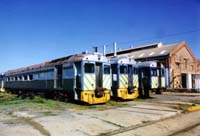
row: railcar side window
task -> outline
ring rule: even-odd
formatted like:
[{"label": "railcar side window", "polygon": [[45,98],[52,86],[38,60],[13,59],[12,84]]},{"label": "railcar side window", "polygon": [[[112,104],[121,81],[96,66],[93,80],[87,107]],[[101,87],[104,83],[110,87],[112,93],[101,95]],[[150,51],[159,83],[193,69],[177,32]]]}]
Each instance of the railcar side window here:
[{"label": "railcar side window", "polygon": [[28,79],[27,75],[24,76],[24,81],[27,81]]},{"label": "railcar side window", "polygon": [[63,77],[66,78],[72,78],[74,76],[73,67],[74,66],[67,66],[69,67],[64,67],[63,70]]},{"label": "railcar side window", "polygon": [[33,75],[29,75],[29,80],[33,80]]},{"label": "railcar side window", "polygon": [[85,73],[94,73],[94,64],[86,63],[85,66]]},{"label": "railcar side window", "polygon": [[120,74],[127,74],[127,67],[125,66],[120,66]]},{"label": "railcar side window", "polygon": [[110,74],[110,65],[104,65],[104,74]]},{"label": "railcar side window", "polygon": [[138,68],[134,68],[133,72],[135,75],[138,74]]}]

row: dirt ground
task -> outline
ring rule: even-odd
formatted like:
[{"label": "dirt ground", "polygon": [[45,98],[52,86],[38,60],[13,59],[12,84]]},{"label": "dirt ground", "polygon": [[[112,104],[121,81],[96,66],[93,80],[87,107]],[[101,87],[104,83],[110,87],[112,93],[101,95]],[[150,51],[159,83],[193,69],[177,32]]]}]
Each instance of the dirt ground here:
[{"label": "dirt ground", "polygon": [[[62,109],[36,108],[31,108],[31,104],[28,109],[23,106],[19,109],[15,108],[19,105],[10,106],[6,104],[0,107],[0,136],[48,136],[64,136],[68,135],[73,136],[94,136],[115,135],[122,136],[120,135],[140,136],[147,135],[158,136],[162,135],[171,136],[187,136],[194,135],[199,136],[200,128],[200,112],[197,111],[189,113],[184,111],[185,105],[189,105],[200,104],[200,94],[190,93],[165,93],[162,95],[157,95],[153,94],[151,99],[120,102],[110,101],[112,102],[106,104],[91,106],[72,104],[63,103],[64,107]],[[55,107],[60,105],[55,102]],[[44,106],[41,103],[40,106]]]}]

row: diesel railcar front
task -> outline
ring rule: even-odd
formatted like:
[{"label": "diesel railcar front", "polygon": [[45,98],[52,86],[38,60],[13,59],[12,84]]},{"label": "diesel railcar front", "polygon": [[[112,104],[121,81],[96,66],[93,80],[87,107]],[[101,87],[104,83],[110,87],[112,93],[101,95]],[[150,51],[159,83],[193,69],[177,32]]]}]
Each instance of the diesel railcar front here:
[{"label": "diesel railcar front", "polygon": [[108,60],[106,57],[96,53],[92,54],[82,54],[74,55],[57,59],[37,65],[32,66],[15,70],[12,70],[5,73],[5,89],[13,92],[30,93],[43,93],[49,96],[57,97],[68,98],[85,102],[90,104],[105,103],[110,100],[111,76],[110,69],[110,65]]},{"label": "diesel railcar front", "polygon": [[158,94],[161,94],[163,90],[164,90],[166,86],[165,85],[165,75],[164,68],[158,67],[157,66],[156,62],[143,62],[138,64],[137,64],[139,69],[138,73],[139,77],[139,96],[144,97],[150,97],[150,91],[155,92]]},{"label": "diesel railcar front", "polygon": [[135,74],[135,70],[136,70],[133,64],[134,63],[131,63],[128,57],[121,57],[115,56],[110,58],[112,73],[112,85],[111,89],[112,91],[111,96],[113,96],[115,98],[120,98],[125,100],[128,99],[134,99],[138,97],[138,82],[137,78],[138,76],[136,72]]}]

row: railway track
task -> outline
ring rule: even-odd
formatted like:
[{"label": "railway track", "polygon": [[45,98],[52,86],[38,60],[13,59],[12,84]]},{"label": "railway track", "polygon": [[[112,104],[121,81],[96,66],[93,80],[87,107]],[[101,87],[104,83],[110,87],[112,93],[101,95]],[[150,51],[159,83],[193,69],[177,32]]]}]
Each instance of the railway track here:
[{"label": "railway track", "polygon": [[166,120],[174,118],[179,115],[175,115],[170,117],[169,117],[159,120],[149,122],[145,122],[142,124],[134,125],[127,127],[122,127],[119,129],[111,131],[106,133],[102,133],[96,136],[109,136],[118,135],[122,133],[138,129],[138,128],[142,128],[146,126],[152,125],[163,121]]},{"label": "railway track", "polygon": [[[189,133],[187,132],[191,133],[193,132],[190,132],[191,130],[196,128],[200,126],[200,122],[198,123],[197,123],[188,127],[178,131],[168,136],[183,136],[184,133]],[[199,136],[200,136],[200,134],[198,135]]]},{"label": "railway track", "polygon": [[[200,111],[194,111],[196,112],[191,112],[180,114],[170,117],[164,119],[158,120],[157,121],[145,122],[142,124],[135,125],[127,127],[123,127],[117,130],[114,130],[106,133],[102,133],[96,136],[110,136],[115,135],[117,136],[138,135],[157,136],[162,135],[160,134],[167,136],[183,136],[183,134],[192,134],[193,136],[193,129],[199,130],[200,122],[199,115]],[[145,130],[151,132],[151,133],[146,133],[148,134],[143,133],[144,131]],[[194,136],[200,136],[199,134],[198,134]],[[153,131],[156,133],[152,133]]]}]

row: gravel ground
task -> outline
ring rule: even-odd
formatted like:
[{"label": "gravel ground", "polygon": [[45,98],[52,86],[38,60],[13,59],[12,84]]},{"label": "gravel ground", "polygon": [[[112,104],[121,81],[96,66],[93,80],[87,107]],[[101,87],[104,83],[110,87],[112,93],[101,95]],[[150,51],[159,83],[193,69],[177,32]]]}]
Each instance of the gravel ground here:
[{"label": "gravel ground", "polygon": [[[145,135],[160,135],[162,131],[162,133],[167,135],[171,135],[180,129],[181,130],[179,122],[181,126],[188,127],[188,122],[190,123],[193,119],[200,122],[200,113],[195,112],[191,114],[182,114],[183,110],[179,109],[178,108],[177,104],[184,103],[190,103],[199,102],[200,98],[200,94],[176,93],[165,93],[162,95],[153,95],[152,99],[132,101],[129,101],[124,104],[116,106],[111,106],[110,104],[107,108],[105,105],[96,105],[97,108],[81,109],[66,108],[61,110],[51,110],[43,112],[35,110],[27,111],[19,110],[21,111],[13,111],[8,114],[7,112],[0,111],[0,129],[1,127],[0,136],[13,136],[11,135],[19,136],[64,136],[68,135],[77,136],[110,135],[112,134],[121,135],[138,135],[136,136]],[[199,127],[195,127],[188,131],[184,131],[184,136],[186,136],[192,133],[197,134],[199,131]],[[182,134],[177,133],[173,135],[178,136]],[[176,118],[181,117],[183,118]]]}]

